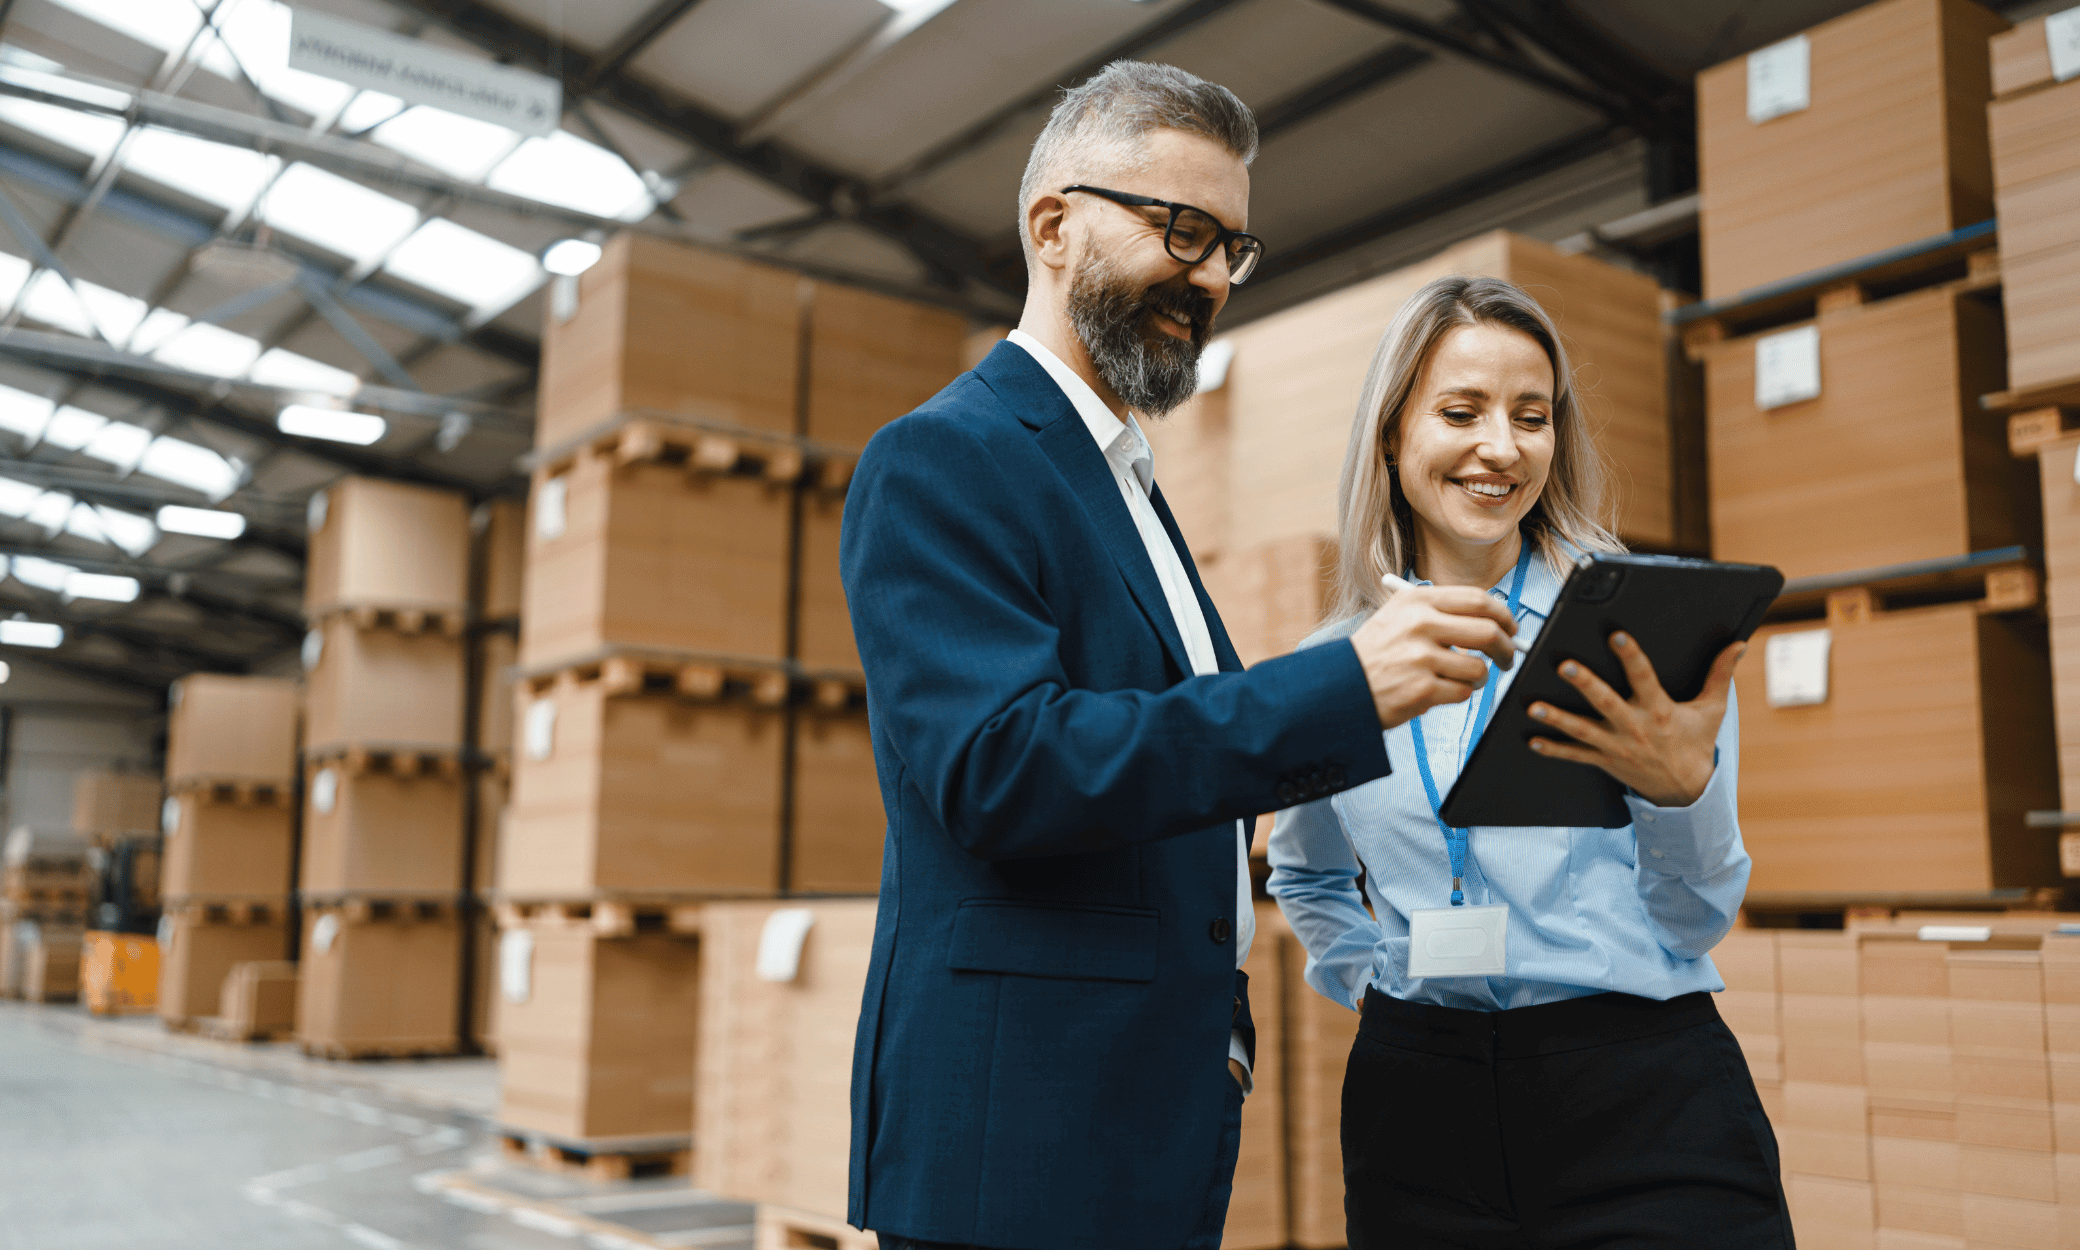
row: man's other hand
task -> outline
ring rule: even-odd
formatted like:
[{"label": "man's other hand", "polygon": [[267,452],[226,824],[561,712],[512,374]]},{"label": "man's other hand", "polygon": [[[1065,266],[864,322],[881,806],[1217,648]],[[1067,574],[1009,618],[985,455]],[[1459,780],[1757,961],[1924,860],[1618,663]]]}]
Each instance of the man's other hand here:
[{"label": "man's other hand", "polygon": [[1382,729],[1404,724],[1435,705],[1465,701],[1487,681],[1486,662],[1474,651],[1487,653],[1503,670],[1512,666],[1515,656],[1511,641],[1517,627],[1506,606],[1492,595],[1471,587],[1418,586],[1397,593],[1358,628],[1351,641],[1363,665]]}]

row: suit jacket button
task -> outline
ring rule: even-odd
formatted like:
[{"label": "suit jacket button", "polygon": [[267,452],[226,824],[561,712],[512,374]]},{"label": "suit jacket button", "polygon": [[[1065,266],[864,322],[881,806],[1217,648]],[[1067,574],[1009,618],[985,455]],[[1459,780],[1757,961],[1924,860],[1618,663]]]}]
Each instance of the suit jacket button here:
[{"label": "suit jacket button", "polygon": [[1293,806],[1300,797],[1298,788],[1292,781],[1283,781],[1277,784],[1275,792],[1279,802],[1283,806]]},{"label": "suit jacket button", "polygon": [[1345,774],[1341,768],[1332,767],[1325,773],[1325,784],[1332,789],[1343,787],[1346,779]]},{"label": "suit jacket button", "polygon": [[1212,941],[1217,944],[1224,944],[1228,941],[1231,931],[1230,922],[1224,918],[1213,920],[1210,930],[1210,936]]}]

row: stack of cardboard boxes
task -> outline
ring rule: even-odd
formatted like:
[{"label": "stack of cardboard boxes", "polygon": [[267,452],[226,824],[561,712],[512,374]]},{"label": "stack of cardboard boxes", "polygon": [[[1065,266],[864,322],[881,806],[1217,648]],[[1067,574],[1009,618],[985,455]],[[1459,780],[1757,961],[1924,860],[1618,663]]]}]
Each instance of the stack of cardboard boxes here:
[{"label": "stack of cardboard boxes", "polygon": [[90,861],[91,843],[68,831],[42,830],[26,826],[14,829],[0,846],[0,997],[22,997],[38,1002],[76,997],[83,936],[95,890],[95,875]]},{"label": "stack of cardboard boxes", "polygon": [[460,1044],[463,928],[458,909],[465,874],[465,660],[469,605],[470,528],[467,500],[453,492],[375,479],[345,479],[312,497],[307,584],[305,813],[299,882],[303,911],[297,1038],[312,1053],[341,1057],[454,1051]]},{"label": "stack of cardboard boxes", "polygon": [[159,1014],[168,1027],[192,1031],[220,1013],[221,989],[233,966],[244,961],[281,960],[290,952],[289,922],[296,820],[293,806],[300,695],[293,681],[197,673],[175,684],[171,692],[162,828]]},{"label": "stack of cardboard boxes", "polygon": [[1968,0],[1882,0],[1698,77],[1706,304],[1692,310],[1684,340],[1706,371],[1713,556],[1778,566],[1793,582],[1738,677],[1743,746],[1743,830],[1755,862],[1751,892],[1955,891],[2052,884],[2058,877],[2053,838],[2026,826],[2026,811],[2054,803],[2047,651],[2030,554],[2042,530],[2036,477],[2007,456],[2002,420],[1982,410],[1980,396],[2003,389],[2006,368],[1991,217],[1994,184],[1983,117],[1991,94],[1988,43],[2007,23]]},{"label": "stack of cardboard boxes", "polygon": [[511,787],[518,637],[525,563],[525,502],[504,496],[484,503],[472,515],[474,542],[472,586],[477,618],[471,630],[469,733],[476,779],[471,793],[467,895],[472,1040],[478,1050],[496,1053],[496,930],[490,905],[496,880],[501,831]]},{"label": "stack of cardboard boxes", "polygon": [[[1903,915],[1894,920],[1853,924],[1847,932],[1736,931],[1716,954],[1732,988],[1721,999],[1722,1009],[1751,1058],[1780,1143],[1789,1201],[1801,1242],[1845,1249],[2063,1246],[2080,1224],[2080,1142],[2075,1057],[2080,1049],[2080,937],[2057,931],[2073,917],[2047,914]],[[1768,1034],[1772,996],[1761,989],[1774,970],[1779,1037]],[[1781,1043],[1781,1081],[1755,1059]]]},{"label": "stack of cardboard boxes", "polygon": [[107,847],[116,838],[124,834],[152,833],[161,829],[163,778],[156,774],[119,770],[91,770],[80,773],[74,782],[73,831],[98,846]]},{"label": "stack of cardboard boxes", "polygon": [[864,690],[837,574],[837,534],[852,463],[872,430],[925,399],[959,372],[961,319],[725,256],[625,235],[580,279],[576,312],[548,326],[526,553],[511,791],[495,873],[500,925],[498,1028],[503,1087],[500,1120],[539,1156],[676,1156],[691,1129],[698,903],[792,892],[869,894],[877,888],[883,824],[864,717]]}]

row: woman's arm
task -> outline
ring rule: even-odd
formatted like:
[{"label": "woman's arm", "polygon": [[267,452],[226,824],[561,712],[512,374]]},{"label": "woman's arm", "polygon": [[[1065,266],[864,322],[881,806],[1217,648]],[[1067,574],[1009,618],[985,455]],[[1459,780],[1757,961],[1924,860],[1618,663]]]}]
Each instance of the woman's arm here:
[{"label": "woman's arm", "polygon": [[1637,845],[1636,883],[1660,944],[1677,958],[1694,959],[1706,955],[1731,928],[1747,886],[1751,865],[1738,828],[1736,804],[1739,756],[1739,722],[1734,696],[1730,693],[1717,738],[1715,767],[1700,797],[1685,807],[1660,807],[1637,795],[1627,794]]},{"label": "woman's arm", "polygon": [[1304,979],[1325,997],[1358,1010],[1371,977],[1375,951],[1383,932],[1367,910],[1357,882],[1362,869],[1329,799],[1321,799],[1277,813],[1267,853],[1273,870],[1267,887],[1308,953]]}]

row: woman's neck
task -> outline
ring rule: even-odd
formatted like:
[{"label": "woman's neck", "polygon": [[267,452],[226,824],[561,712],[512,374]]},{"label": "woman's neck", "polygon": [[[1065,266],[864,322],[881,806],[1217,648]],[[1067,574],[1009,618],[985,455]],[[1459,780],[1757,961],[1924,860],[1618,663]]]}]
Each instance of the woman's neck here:
[{"label": "woman's neck", "polygon": [[1506,540],[1490,544],[1473,546],[1440,537],[1419,519],[1414,566],[1419,579],[1441,586],[1469,586],[1485,590],[1502,582],[1519,559],[1524,539],[1521,531],[1514,532]]}]

